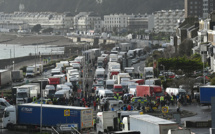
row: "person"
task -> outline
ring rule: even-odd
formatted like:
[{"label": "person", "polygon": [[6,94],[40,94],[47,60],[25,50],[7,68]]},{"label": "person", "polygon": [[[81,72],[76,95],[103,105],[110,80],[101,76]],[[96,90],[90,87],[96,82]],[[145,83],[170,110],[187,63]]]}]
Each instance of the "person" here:
[{"label": "person", "polygon": [[177,102],[177,112],[180,113],[180,110],[181,104],[179,100]]},{"label": "person", "polygon": [[36,101],[37,98],[34,96],[33,98],[33,102]]},{"label": "person", "polygon": [[131,105],[128,104],[127,109],[129,111],[131,111]]},{"label": "person", "polygon": [[96,107],[97,105],[95,100],[93,101],[94,111],[96,111]]},{"label": "person", "polygon": [[161,96],[160,99],[161,107],[165,106],[164,105],[164,96]]},{"label": "person", "polygon": [[94,130],[96,130],[96,119],[94,117],[93,122],[94,126]]},{"label": "person", "polygon": [[112,104],[111,109],[111,111],[114,111],[114,108]]}]

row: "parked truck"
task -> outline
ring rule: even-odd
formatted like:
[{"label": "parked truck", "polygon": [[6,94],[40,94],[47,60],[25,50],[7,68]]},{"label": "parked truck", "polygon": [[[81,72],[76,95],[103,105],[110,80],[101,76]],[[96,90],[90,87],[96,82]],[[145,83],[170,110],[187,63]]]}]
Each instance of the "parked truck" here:
[{"label": "parked truck", "polygon": [[43,65],[41,64],[35,64],[37,65],[33,65],[36,69],[35,74],[37,75],[41,75],[43,72]]},{"label": "parked truck", "polygon": [[11,75],[11,71],[7,70],[0,70],[0,87],[3,87],[7,85],[11,85],[12,83]]},{"label": "parked truck", "polygon": [[[93,110],[89,108],[81,107],[67,106],[55,105],[51,105],[43,104],[42,111],[42,126],[45,127],[53,127],[57,128],[65,126],[70,127],[70,131],[72,129],[71,126],[75,128],[80,131],[84,129],[91,128],[93,127],[92,120],[93,122]],[[27,126],[25,127],[34,126],[40,126],[41,120],[40,122],[40,117],[41,105],[39,104],[22,104],[17,106],[17,109],[13,106],[5,108],[4,113],[3,119],[2,123],[4,128],[12,129],[12,128],[20,126]]]},{"label": "parked truck", "polygon": [[153,67],[144,67],[144,71],[145,79],[154,78],[154,74]]},{"label": "parked truck", "polygon": [[[130,115],[128,120],[128,117],[126,117],[123,119],[124,129],[126,131],[128,131],[130,126],[130,130],[133,131],[140,131],[141,133],[142,134],[167,134],[169,129],[176,129],[178,128],[178,124],[175,122],[168,120],[167,120],[153,116],[145,114],[146,115]],[[128,122],[129,121],[131,122]]]},{"label": "parked truck", "polygon": [[113,90],[114,84],[115,84],[115,80],[108,79],[107,81],[106,79],[106,88],[109,90]]},{"label": "parked truck", "polygon": [[143,97],[148,95],[149,96],[155,97],[157,98],[155,99],[160,98],[160,96],[163,96],[162,88],[160,86],[152,85],[137,85],[136,88],[136,96],[139,97]]},{"label": "parked truck", "polygon": [[16,104],[20,104],[27,103],[29,99],[35,97],[33,96],[37,97],[39,93],[38,92],[37,86],[35,85],[24,85],[22,86],[21,86],[17,88],[16,99]]},{"label": "parked truck", "polygon": [[36,67],[34,66],[27,66],[26,71],[26,77],[34,77],[36,74]]},{"label": "parked truck", "polygon": [[200,103],[203,105],[211,105],[211,97],[215,97],[215,86],[211,86],[213,85],[209,86],[201,86],[199,87],[200,95]]},{"label": "parked truck", "polygon": [[95,78],[98,79],[105,79],[105,69],[103,68],[97,68],[95,72]]},{"label": "parked truck", "polygon": [[23,71],[21,70],[13,70],[11,73],[12,81],[15,82],[20,82],[24,80],[23,73]]},{"label": "parked truck", "polygon": [[118,84],[121,84],[122,81],[126,82],[130,81],[130,75],[127,73],[119,73],[118,76]]}]

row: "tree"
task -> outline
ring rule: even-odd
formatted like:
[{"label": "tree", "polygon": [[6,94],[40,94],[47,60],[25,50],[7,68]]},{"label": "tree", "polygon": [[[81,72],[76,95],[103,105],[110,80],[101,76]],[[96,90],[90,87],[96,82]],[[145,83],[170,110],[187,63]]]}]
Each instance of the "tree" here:
[{"label": "tree", "polygon": [[210,82],[211,82],[211,85],[215,85],[215,77],[213,78],[212,78]]},{"label": "tree", "polygon": [[35,32],[38,33],[42,28],[40,24],[38,24],[34,26],[33,27],[31,30],[31,32]]},{"label": "tree", "polygon": [[192,41],[192,40],[187,39],[183,41],[179,46],[179,54],[182,56],[186,55],[187,56],[191,56],[192,52],[192,47],[193,49],[194,45]]}]

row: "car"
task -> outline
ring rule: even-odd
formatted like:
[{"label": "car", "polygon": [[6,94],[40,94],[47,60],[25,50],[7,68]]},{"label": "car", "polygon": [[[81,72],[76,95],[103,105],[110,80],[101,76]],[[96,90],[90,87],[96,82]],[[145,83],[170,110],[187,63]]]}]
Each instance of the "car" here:
[{"label": "car", "polygon": [[103,105],[108,101],[110,105],[115,106],[117,106],[119,104],[123,104],[123,101],[122,100],[118,100],[113,97],[105,97],[107,98],[102,98],[100,102],[101,105]]},{"label": "car", "polygon": [[[52,99],[47,99],[43,98],[42,100],[42,104],[53,104],[51,100]],[[31,103],[37,104],[41,104],[41,97],[40,99],[33,102]]]},{"label": "car", "polygon": [[139,62],[140,60],[136,58],[132,59],[131,63],[132,61],[132,64],[135,64]]},{"label": "car", "polygon": [[145,97],[133,97],[132,99],[131,97],[131,102],[137,102],[144,103],[145,99],[146,100],[148,99]]}]

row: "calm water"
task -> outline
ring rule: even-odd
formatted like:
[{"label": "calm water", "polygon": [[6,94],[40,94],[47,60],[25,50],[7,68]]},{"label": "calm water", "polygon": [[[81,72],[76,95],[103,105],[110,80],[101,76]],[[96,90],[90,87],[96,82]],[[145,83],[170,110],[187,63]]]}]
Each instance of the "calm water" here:
[{"label": "calm water", "polygon": [[37,56],[40,52],[41,55],[46,54],[50,54],[50,55],[54,53],[59,53],[63,51],[64,51],[64,47],[60,47],[47,45],[40,45],[36,46],[30,45],[24,46],[17,44],[0,44],[0,59],[7,59],[16,57],[29,56],[27,55],[31,54],[35,55],[36,52]]}]

